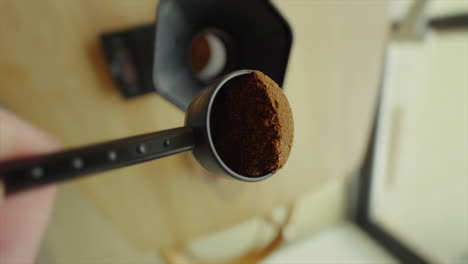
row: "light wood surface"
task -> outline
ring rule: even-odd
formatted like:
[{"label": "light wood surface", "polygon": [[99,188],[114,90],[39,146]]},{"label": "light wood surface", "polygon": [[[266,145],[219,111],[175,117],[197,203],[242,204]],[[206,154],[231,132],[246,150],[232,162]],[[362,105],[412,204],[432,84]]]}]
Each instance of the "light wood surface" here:
[{"label": "light wood surface", "polygon": [[[82,192],[80,197],[95,208],[107,222],[134,246],[144,250],[154,250],[232,225],[253,216],[265,213],[274,207],[295,199],[303,193],[312,190],[328,179],[350,175],[361,161],[373,114],[388,25],[386,1],[278,1],[274,2],[289,21],[294,31],[294,43],[284,87],[294,112],[296,134],[292,154],[285,168],[269,180],[253,184],[221,179],[213,181],[201,176],[189,154],[175,156],[78,180],[71,184]],[[48,0],[38,1],[16,0],[0,0],[0,103],[59,138],[66,147],[76,146],[179,126],[183,124],[184,114],[157,94],[126,101],[122,99],[107,73],[102,53],[98,45],[98,37],[100,33],[153,21],[157,1],[105,0]],[[80,229],[80,222],[76,220],[75,231]]]}]

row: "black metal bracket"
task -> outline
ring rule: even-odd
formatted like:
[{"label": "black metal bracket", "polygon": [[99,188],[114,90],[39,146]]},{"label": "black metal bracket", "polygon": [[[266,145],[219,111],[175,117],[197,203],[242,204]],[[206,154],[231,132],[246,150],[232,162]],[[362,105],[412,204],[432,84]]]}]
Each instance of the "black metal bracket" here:
[{"label": "black metal bracket", "polygon": [[101,44],[108,64],[108,68],[115,82],[117,87],[125,98],[129,98],[140,95],[156,91],[152,79],[154,59],[154,48],[155,24],[137,26],[128,30],[103,34],[101,37]]}]

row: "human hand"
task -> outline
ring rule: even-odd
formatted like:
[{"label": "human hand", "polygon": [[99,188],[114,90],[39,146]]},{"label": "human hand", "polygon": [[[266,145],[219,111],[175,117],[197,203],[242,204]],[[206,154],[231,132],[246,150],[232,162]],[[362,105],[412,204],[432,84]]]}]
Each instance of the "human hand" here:
[{"label": "human hand", "polygon": [[[20,263],[34,263],[53,203],[53,199],[55,191],[55,186],[49,186],[43,187],[30,191],[16,194],[5,198],[0,175],[0,263],[9,263],[13,264]],[[59,145],[57,141],[43,132],[5,110],[0,108],[0,160],[19,158],[47,152],[55,151],[59,149]]]}]

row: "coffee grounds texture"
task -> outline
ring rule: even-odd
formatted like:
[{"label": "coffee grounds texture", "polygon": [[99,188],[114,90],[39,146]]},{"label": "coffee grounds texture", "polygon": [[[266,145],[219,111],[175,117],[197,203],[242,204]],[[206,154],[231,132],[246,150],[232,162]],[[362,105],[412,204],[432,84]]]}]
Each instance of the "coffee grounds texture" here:
[{"label": "coffee grounds texture", "polygon": [[253,71],[252,73],[236,77],[227,82],[216,96],[211,113],[210,122],[212,136],[216,150],[223,161],[229,168],[241,175],[249,177],[259,177],[270,173],[274,173],[285,165],[291,151],[293,141],[294,127],[292,112],[288,101],[281,88],[274,81],[264,74],[258,71]]},{"label": "coffee grounds texture", "polygon": [[195,37],[192,42],[190,53],[190,62],[192,69],[195,73],[200,73],[208,63],[210,59],[211,55],[211,52],[208,40],[205,34],[203,34]]}]

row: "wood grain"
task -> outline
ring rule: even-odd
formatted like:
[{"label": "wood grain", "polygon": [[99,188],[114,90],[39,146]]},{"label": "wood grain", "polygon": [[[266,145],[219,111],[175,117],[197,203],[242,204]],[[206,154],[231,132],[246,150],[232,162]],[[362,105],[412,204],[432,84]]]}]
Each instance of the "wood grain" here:
[{"label": "wood grain", "polygon": [[[303,193],[312,190],[328,179],[350,175],[360,162],[368,135],[374,108],[388,25],[386,1],[274,1],[291,24],[294,32],[294,43],[284,87],[293,109],[296,134],[292,154],[285,168],[269,180],[259,183],[247,183],[203,177],[188,153],[106,173],[74,182],[87,201],[100,212],[107,221],[137,248],[144,250],[154,250],[229,226],[295,199]],[[149,95],[126,101],[122,99],[107,73],[103,56],[98,44],[98,36],[102,32],[124,28],[153,21],[157,1],[104,0],[98,1],[48,0],[38,1],[16,0],[0,0],[0,101],[10,109],[59,138],[65,146],[71,147],[179,126],[183,124],[184,114],[157,94]],[[81,228],[78,221],[75,229]]]}]

